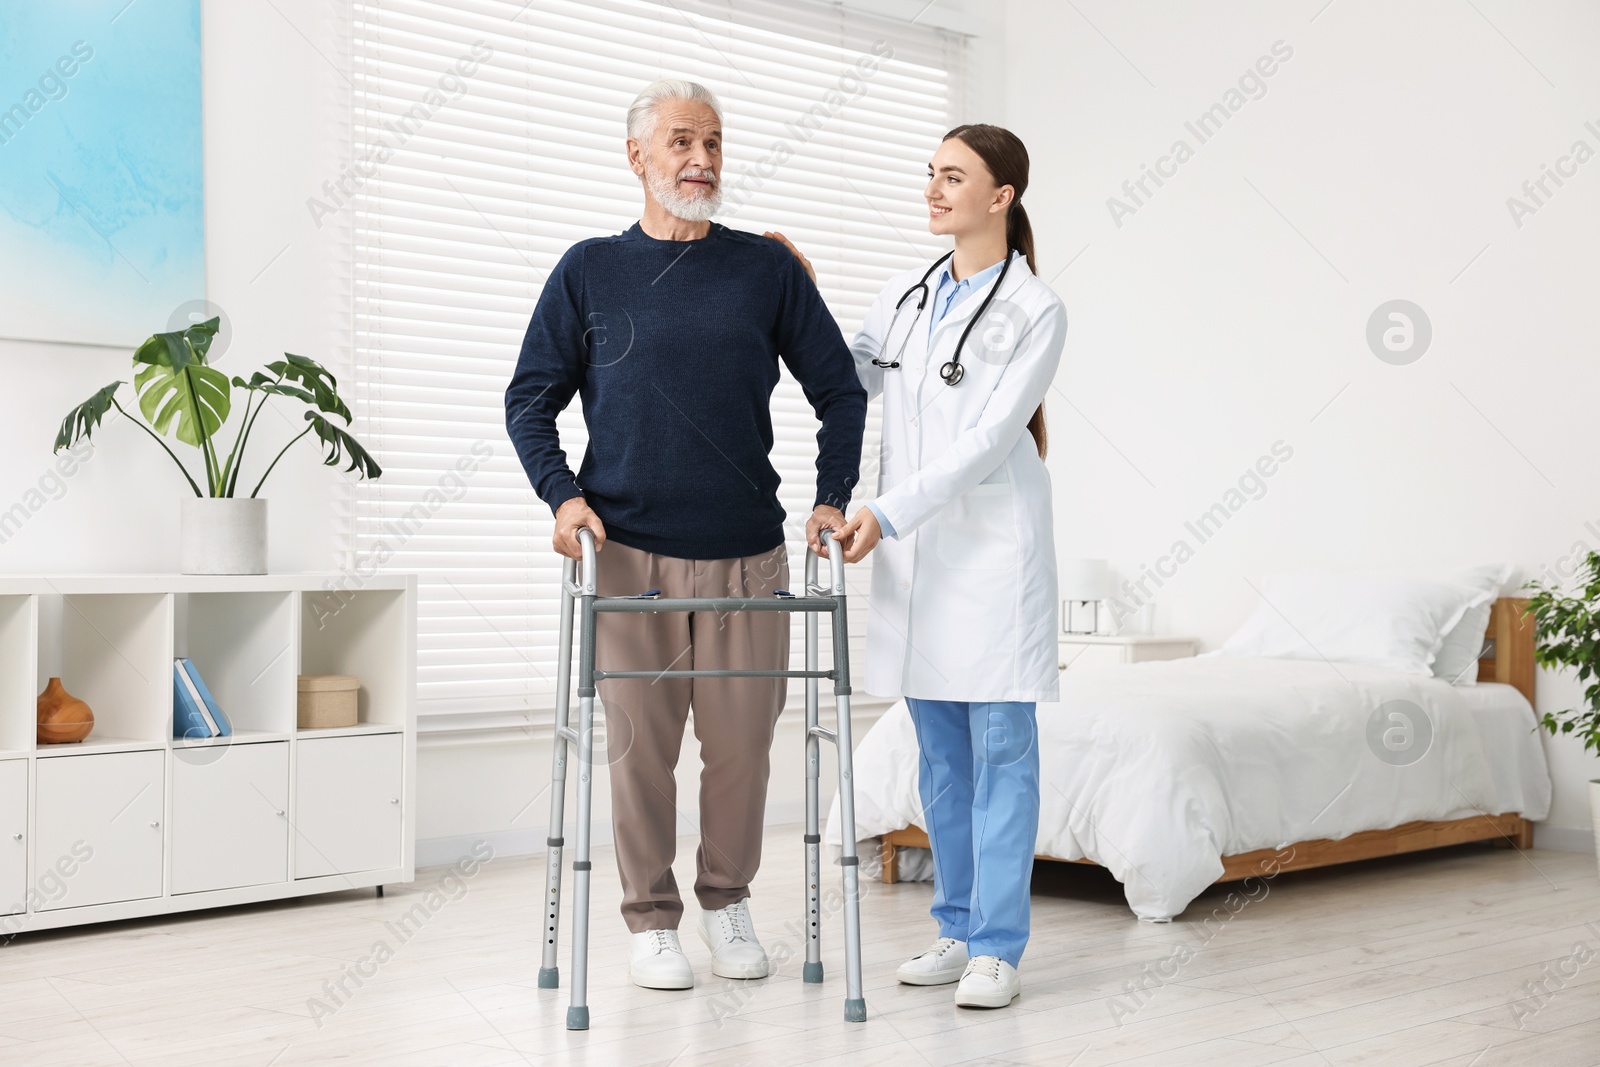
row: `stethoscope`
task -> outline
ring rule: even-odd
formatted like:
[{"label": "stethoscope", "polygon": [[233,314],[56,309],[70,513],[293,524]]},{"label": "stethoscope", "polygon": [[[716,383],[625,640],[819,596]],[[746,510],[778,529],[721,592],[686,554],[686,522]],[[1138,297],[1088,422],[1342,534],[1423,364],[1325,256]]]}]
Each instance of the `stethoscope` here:
[{"label": "stethoscope", "polygon": [[[953,250],[940,257],[925,272],[920,281],[906,290],[896,303],[886,336],[891,337],[904,306],[914,293],[918,294],[913,322],[904,335],[894,356],[889,362],[873,357],[872,364],[881,368],[892,369],[901,367],[900,360],[920,314],[931,294],[928,281],[935,271],[953,256]],[[1015,253],[1009,249],[995,283],[965,327],[958,340],[953,356],[940,367],[940,376],[947,385],[955,386],[964,378],[965,369],[960,361],[964,344],[974,327],[982,318],[1002,286]]]}]

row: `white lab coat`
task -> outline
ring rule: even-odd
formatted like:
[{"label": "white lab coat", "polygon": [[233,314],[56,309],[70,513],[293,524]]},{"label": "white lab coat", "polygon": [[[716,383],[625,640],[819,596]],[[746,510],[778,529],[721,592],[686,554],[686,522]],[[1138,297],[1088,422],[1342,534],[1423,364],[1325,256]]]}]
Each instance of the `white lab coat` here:
[{"label": "white lab coat", "polygon": [[[866,690],[878,696],[970,701],[1052,701],[1058,699],[1058,606],[1050,479],[1026,424],[1046,395],[1059,365],[1067,324],[1063,302],[1017,255],[1001,290],[963,347],[964,379],[948,387],[938,373],[995,281],[965,296],[928,336],[933,296],[918,315],[913,294],[887,337],[896,302],[927,268],[920,267],[893,278],[878,295],[852,345],[857,371],[870,396],[883,395],[883,427],[875,501],[898,535],[883,538],[875,552],[868,624]],[[873,357],[891,358],[907,337],[898,370],[873,366]]]}]

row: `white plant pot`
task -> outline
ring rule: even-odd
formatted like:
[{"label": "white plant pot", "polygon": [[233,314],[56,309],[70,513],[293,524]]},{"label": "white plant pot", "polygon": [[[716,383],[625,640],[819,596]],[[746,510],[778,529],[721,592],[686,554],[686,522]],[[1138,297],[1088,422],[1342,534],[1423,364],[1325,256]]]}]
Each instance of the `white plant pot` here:
[{"label": "white plant pot", "polygon": [[1600,779],[1590,780],[1590,792],[1592,827],[1595,839],[1597,858],[1597,862],[1600,862]]},{"label": "white plant pot", "polygon": [[180,546],[180,572],[186,574],[267,574],[267,503],[266,499],[190,497],[183,500],[181,513]]}]

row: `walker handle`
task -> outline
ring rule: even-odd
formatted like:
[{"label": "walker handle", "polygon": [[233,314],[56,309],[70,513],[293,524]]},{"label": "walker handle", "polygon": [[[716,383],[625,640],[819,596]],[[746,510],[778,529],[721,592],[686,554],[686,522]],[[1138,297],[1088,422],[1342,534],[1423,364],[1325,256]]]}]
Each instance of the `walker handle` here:
[{"label": "walker handle", "polygon": [[581,595],[595,595],[597,579],[597,552],[593,530],[585,526],[579,529],[577,535],[582,552]]},{"label": "walker handle", "polygon": [[[844,591],[844,565],[843,552],[834,538],[834,531],[830,528],[823,528],[819,534],[819,541],[830,550],[827,557],[831,571],[831,589],[824,591],[824,595],[842,595]],[[808,593],[814,593],[816,582],[819,556],[808,547],[806,566],[806,587]]]}]

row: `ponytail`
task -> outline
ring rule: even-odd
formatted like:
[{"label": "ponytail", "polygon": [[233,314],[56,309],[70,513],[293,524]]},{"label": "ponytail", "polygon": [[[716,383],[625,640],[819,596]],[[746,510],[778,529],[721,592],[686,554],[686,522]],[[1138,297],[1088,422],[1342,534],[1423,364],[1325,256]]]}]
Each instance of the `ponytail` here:
[{"label": "ponytail", "polygon": [[[984,124],[970,124],[957,127],[945,135],[945,140],[956,136],[982,159],[998,185],[1011,185],[1015,191],[1007,213],[1006,234],[1008,248],[1024,255],[1030,270],[1037,275],[1033,232],[1021,198],[1028,185],[1029,158],[1025,147],[1013,133],[1000,127]],[[1027,428],[1034,440],[1039,456],[1044,459],[1047,451],[1047,437],[1044,406],[1042,402],[1028,421]]]},{"label": "ponytail", "polygon": [[1024,208],[1019,199],[1014,199],[1007,213],[1007,239],[1008,247],[1024,254],[1031,272],[1038,274],[1038,269],[1035,258],[1034,239],[1030,221]]},{"label": "ponytail", "polygon": [[[1031,271],[1037,274],[1034,246],[1034,239],[1030,221],[1022,204],[1014,198],[1007,214],[1007,246],[1023,254]],[[1048,448],[1044,406],[1042,402],[1028,421],[1027,429],[1035,441],[1036,448],[1041,459],[1045,458]]]},{"label": "ponytail", "polygon": [[1046,457],[1048,446],[1044,406],[1042,402],[1030,418],[1026,428],[1035,441],[1036,448],[1041,459]]}]

